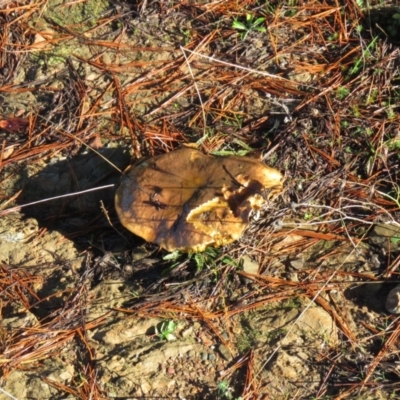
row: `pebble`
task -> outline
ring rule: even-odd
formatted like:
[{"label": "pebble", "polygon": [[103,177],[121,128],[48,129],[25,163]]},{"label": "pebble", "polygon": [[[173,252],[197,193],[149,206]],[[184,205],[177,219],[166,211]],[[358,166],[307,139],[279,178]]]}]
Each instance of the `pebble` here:
[{"label": "pebble", "polygon": [[[258,274],[259,266],[257,262],[252,260],[248,255],[242,256],[243,270],[246,273],[254,274]],[[250,279],[245,277],[241,277],[242,282],[247,285],[253,282],[253,279]]]},{"label": "pebble", "polygon": [[303,258],[296,258],[298,259],[291,260],[290,263],[291,267],[292,267],[297,270],[300,270],[304,268],[305,264],[305,262]]},{"label": "pebble", "polygon": [[255,261],[251,259],[248,255],[244,255],[242,258],[243,262],[243,271],[247,273],[254,274],[258,274],[259,266],[259,264]]},{"label": "pebble", "polygon": [[400,284],[393,289],[389,292],[386,302],[385,306],[387,311],[394,314],[400,314]]},{"label": "pebble", "polygon": [[399,224],[379,223],[373,227],[373,229],[372,233],[377,236],[390,237],[396,237],[400,236],[400,226]]},{"label": "pebble", "polygon": [[208,356],[208,358],[210,361],[214,361],[216,358],[214,354],[210,353]]},{"label": "pebble", "polygon": [[230,361],[232,360],[232,356],[230,351],[229,350],[225,345],[222,344],[218,346],[218,349],[222,356],[225,360]]}]

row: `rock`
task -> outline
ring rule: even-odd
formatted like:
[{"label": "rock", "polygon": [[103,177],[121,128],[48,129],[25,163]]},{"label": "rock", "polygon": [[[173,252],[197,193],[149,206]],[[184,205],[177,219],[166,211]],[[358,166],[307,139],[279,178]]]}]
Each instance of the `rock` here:
[{"label": "rock", "polygon": [[276,375],[293,381],[297,381],[300,377],[304,377],[309,373],[309,369],[304,361],[308,357],[305,353],[300,351],[295,354],[290,354],[285,351],[280,351],[272,369],[276,371]]},{"label": "rock", "polygon": [[[91,302],[89,307],[87,316],[88,320],[92,320],[109,313],[111,309],[120,307],[127,299],[133,297],[129,290],[132,288],[120,280],[105,280],[95,287],[92,293],[94,293],[95,301]],[[113,329],[109,327],[108,329],[94,330],[91,334],[95,340],[101,340],[106,331]],[[131,318],[125,318],[125,322],[129,325],[127,321]]]},{"label": "rock", "polygon": [[25,398],[30,399],[41,399],[45,400],[50,399],[48,400],[56,398],[53,387],[43,381],[40,377],[32,376],[29,381],[27,394]]},{"label": "rock", "polygon": [[233,358],[231,353],[227,346],[226,346],[223,344],[222,344],[218,346],[218,350],[222,356],[226,361],[230,362],[232,359]]},{"label": "rock", "polygon": [[225,340],[229,340],[229,335],[225,330],[223,333],[222,331],[221,337]]},{"label": "rock", "polygon": [[294,308],[290,309],[284,308],[276,310],[270,317],[265,319],[257,328],[267,335],[269,338],[274,337],[281,340],[281,345],[300,345],[315,344],[320,345],[326,341],[332,345],[336,344],[338,340],[338,333],[336,325],[332,317],[325,310],[320,307],[312,306],[299,317],[303,308]]},{"label": "rock", "polygon": [[100,340],[109,345],[117,345],[131,341],[135,339],[141,335],[145,335],[150,329],[156,327],[160,320],[153,318],[143,320],[139,321],[135,319],[125,318],[124,319],[114,324],[109,328],[100,330],[92,337],[96,340]]},{"label": "rock", "polygon": [[[255,261],[251,259],[248,255],[244,255],[242,258],[243,264],[243,272],[251,274],[258,274],[259,266],[259,264]],[[254,280],[243,277],[242,278],[244,284],[248,284],[252,282]]]},{"label": "rock", "polygon": [[252,260],[248,255],[244,255],[242,258],[243,262],[243,271],[247,273],[253,274],[257,274],[258,273],[259,265],[256,261]]},{"label": "rock", "polygon": [[72,265],[72,269],[79,269],[84,259],[75,248],[74,243],[66,238],[58,232],[54,231],[47,231],[40,235],[39,234],[38,222],[33,218],[29,218],[25,219],[23,215],[19,214],[12,214],[0,217],[0,262],[4,262],[12,265],[31,266],[35,266],[41,263],[58,261],[69,261]]},{"label": "rock", "polygon": [[380,223],[375,225],[371,231],[370,236],[371,242],[376,245],[382,247],[387,251],[390,249],[390,251],[399,250],[400,248],[400,225],[396,224],[386,223]]},{"label": "rock", "polygon": [[306,361],[310,356],[305,352],[296,350],[291,352],[281,349],[277,353],[275,358],[265,373],[264,378],[269,382],[268,389],[269,395],[273,398],[280,399],[286,396],[282,397],[282,393],[299,393],[299,381],[302,387],[307,387],[308,391],[316,389],[320,384],[320,376],[311,369],[309,367]]},{"label": "rock", "polygon": [[140,386],[141,391],[143,395],[144,395],[148,394],[151,390],[152,388],[150,384],[150,383],[145,380],[143,380]]},{"label": "rock", "polygon": [[111,370],[118,372],[122,370],[125,364],[126,360],[122,357],[119,355],[114,355],[108,363],[108,369]]},{"label": "rock", "polygon": [[400,285],[397,285],[396,287],[389,292],[386,302],[385,306],[387,311],[394,314],[400,314]]},{"label": "rock", "polygon": [[4,318],[1,323],[2,328],[6,330],[14,330],[21,329],[33,326],[37,324],[38,324],[38,320],[35,315],[31,313],[28,311],[24,312],[23,312],[16,314],[16,315],[9,318]]},{"label": "rock", "polygon": [[297,270],[302,269],[304,268],[305,264],[305,260],[302,258],[298,258],[290,261],[290,266]]},{"label": "rock", "polygon": [[[15,370],[8,375],[6,382],[2,385],[2,389],[7,393],[13,396],[18,399],[22,399],[27,398],[27,390],[28,392],[27,385],[28,377],[24,372]],[[13,397],[3,396],[4,399]]]},{"label": "rock", "polygon": [[38,222],[33,218],[28,218],[24,219],[23,215],[19,214],[10,214],[1,217],[0,222],[0,241],[10,243],[19,243],[19,244],[28,242],[38,231]]},{"label": "rock", "polygon": [[400,237],[400,225],[396,224],[384,223],[377,223],[379,224],[375,224],[372,230],[371,235],[374,236],[395,237]]},{"label": "rock", "polygon": [[59,374],[59,377],[61,381],[65,381],[67,382],[71,381],[73,377],[73,370],[71,374],[71,372],[67,370],[65,370]]},{"label": "rock", "polygon": [[284,238],[273,245],[271,249],[271,254],[280,254],[283,249],[291,247],[292,245],[294,246],[296,242],[300,242],[304,240],[304,237],[299,235],[295,234],[288,233]]},{"label": "rock", "polygon": [[330,345],[335,345],[338,341],[338,333],[336,325],[333,319],[330,314],[320,307],[310,307],[302,316],[297,323],[298,328],[304,333],[310,337],[314,336],[314,341],[315,338],[323,340],[327,340]]},{"label": "rock", "polygon": [[194,331],[193,326],[190,326],[190,327],[182,331],[181,336],[184,338],[190,337],[194,337]]}]

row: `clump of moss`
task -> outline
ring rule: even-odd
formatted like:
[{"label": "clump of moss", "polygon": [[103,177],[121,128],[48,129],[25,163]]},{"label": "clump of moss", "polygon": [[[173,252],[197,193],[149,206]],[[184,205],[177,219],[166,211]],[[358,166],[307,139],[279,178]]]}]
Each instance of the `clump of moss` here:
[{"label": "clump of moss", "polygon": [[[89,0],[84,2],[76,3],[66,6],[62,0],[50,0],[43,14],[38,15],[37,19],[33,19],[31,25],[34,30],[38,32],[53,28],[44,22],[48,21],[51,26],[52,22],[78,34],[82,34],[89,29],[96,25],[98,21],[109,7],[108,1],[104,0]],[[33,64],[37,66],[45,65],[48,66],[56,66],[63,63],[69,57],[73,54],[85,55],[87,46],[83,43],[77,44],[78,39],[68,39],[68,40],[52,44],[51,50],[44,50],[31,53],[30,58]]]},{"label": "clump of moss", "polygon": [[62,0],[50,0],[47,8],[45,12],[46,17],[51,20],[62,26],[73,26],[78,32],[82,32],[94,26],[104,11],[106,11],[109,7],[108,1],[104,0],[89,0],[84,2],[71,4],[70,6],[64,6]]}]

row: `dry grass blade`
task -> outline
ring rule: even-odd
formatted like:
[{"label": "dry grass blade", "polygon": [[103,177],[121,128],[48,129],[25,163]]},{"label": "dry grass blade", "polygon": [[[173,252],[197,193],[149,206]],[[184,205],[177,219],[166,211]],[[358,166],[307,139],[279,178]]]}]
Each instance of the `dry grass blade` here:
[{"label": "dry grass blade", "polygon": [[23,305],[24,311],[27,315],[27,323],[22,325],[18,328],[12,328],[2,327],[2,337],[0,365],[5,376],[14,369],[22,368],[28,364],[34,364],[51,356],[58,354],[61,348],[78,336],[83,338],[82,329],[91,329],[104,323],[106,319],[106,315],[95,320],[86,322],[82,317],[87,306],[85,293],[86,289],[83,284],[76,292],[70,290],[65,294],[70,294],[66,301],[67,308],[58,310],[40,321],[33,317],[32,310],[41,303],[48,301],[51,297],[39,298],[34,289],[43,280],[20,269],[13,269],[4,265],[1,268],[0,291],[3,307],[19,304]]}]

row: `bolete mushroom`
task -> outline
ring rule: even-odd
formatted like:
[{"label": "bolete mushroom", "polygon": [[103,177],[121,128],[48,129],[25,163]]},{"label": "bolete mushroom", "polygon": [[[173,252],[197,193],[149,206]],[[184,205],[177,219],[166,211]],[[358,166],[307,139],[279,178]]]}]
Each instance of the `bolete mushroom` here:
[{"label": "bolete mushroom", "polygon": [[280,172],[252,158],[236,156],[221,157],[205,155],[201,151],[190,148],[183,148],[163,155],[152,157],[134,164],[124,175],[121,184],[116,193],[115,204],[120,221],[127,229],[149,242],[153,242],[170,251],[177,250],[199,252],[210,246],[218,246],[230,243],[240,238],[248,223],[250,212],[261,207],[265,201],[266,190],[273,195],[281,191],[283,178]]}]

